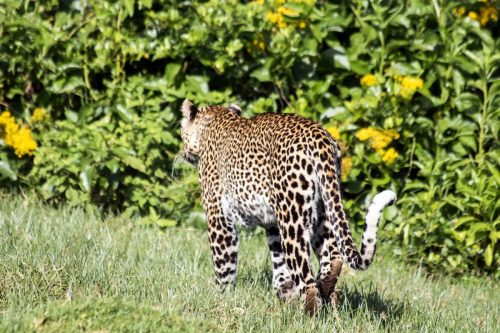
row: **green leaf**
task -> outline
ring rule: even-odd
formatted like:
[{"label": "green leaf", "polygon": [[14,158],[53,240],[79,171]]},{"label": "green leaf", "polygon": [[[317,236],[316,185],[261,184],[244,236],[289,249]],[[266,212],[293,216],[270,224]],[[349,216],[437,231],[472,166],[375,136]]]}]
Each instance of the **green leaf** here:
[{"label": "green leaf", "polygon": [[239,39],[235,39],[228,43],[227,47],[226,45],[226,50],[228,54],[230,57],[234,57],[238,51],[242,49],[243,48],[243,44]]},{"label": "green leaf", "polygon": [[82,187],[88,192],[91,192],[92,187],[96,173],[95,169],[91,167],[87,167],[79,174]]},{"label": "green leaf", "polygon": [[134,156],[128,155],[123,160],[124,163],[133,168],[144,173],[146,172],[146,168],[143,161],[140,159]]},{"label": "green leaf", "polygon": [[461,156],[463,156],[467,155],[467,151],[461,143],[456,143],[452,145],[452,150],[456,153]]},{"label": "green leaf", "polygon": [[487,267],[490,267],[493,261],[493,248],[491,244],[489,244],[486,248],[484,252],[484,257],[485,263]]},{"label": "green leaf", "polygon": [[256,78],[258,81],[263,82],[268,82],[272,81],[271,78],[271,76],[268,68],[262,66],[251,72],[250,76]]},{"label": "green leaf", "polygon": [[471,111],[479,111],[481,108],[481,102],[482,104],[480,97],[476,94],[474,94],[466,92],[459,95],[454,101],[456,106],[459,111],[465,111],[471,109],[473,110]]},{"label": "green leaf", "polygon": [[187,89],[193,92],[201,94],[206,94],[209,92],[208,79],[207,77],[203,76],[192,75],[188,75],[187,77],[186,75],[186,85]]},{"label": "green leaf", "polygon": [[136,157],[131,154],[133,153],[122,148],[112,148],[112,152],[118,157],[119,157],[122,162],[136,170],[144,173],[146,170],[146,168],[143,161]]},{"label": "green leaf", "polygon": [[120,104],[117,104],[114,110],[116,110],[116,112],[120,118],[124,121],[128,123],[132,122],[133,118],[133,114],[129,109],[124,106]]},{"label": "green leaf", "polygon": [[151,8],[153,1],[154,0],[138,0],[139,5],[149,9]]},{"label": "green leaf", "polygon": [[17,180],[17,176],[15,172],[11,169],[10,164],[6,161],[0,160],[0,175],[2,175],[14,181]]},{"label": "green leaf", "polygon": [[475,136],[460,136],[459,139],[460,143],[461,143],[466,146],[467,146],[473,150],[474,152],[477,151],[477,140]]},{"label": "green leaf", "polygon": [[74,92],[75,89],[81,87],[85,87],[85,85],[82,77],[80,76],[72,75],[74,76],[68,76],[54,81],[51,87],[52,92],[59,94],[71,92]]},{"label": "green leaf", "polygon": [[173,227],[177,225],[177,221],[176,221],[172,219],[161,218],[156,220],[155,219],[155,224],[162,228],[169,227]]},{"label": "green leaf", "polygon": [[128,16],[132,17],[134,14],[134,6],[135,0],[122,0],[122,4],[123,3],[128,15]]},{"label": "green leaf", "polygon": [[165,80],[166,78],[168,84],[172,86],[175,82],[175,80],[181,68],[181,65],[177,63],[170,63],[166,65],[165,72]]},{"label": "green leaf", "polygon": [[392,221],[398,214],[398,209],[395,205],[387,207],[384,210],[384,216],[386,220]]}]

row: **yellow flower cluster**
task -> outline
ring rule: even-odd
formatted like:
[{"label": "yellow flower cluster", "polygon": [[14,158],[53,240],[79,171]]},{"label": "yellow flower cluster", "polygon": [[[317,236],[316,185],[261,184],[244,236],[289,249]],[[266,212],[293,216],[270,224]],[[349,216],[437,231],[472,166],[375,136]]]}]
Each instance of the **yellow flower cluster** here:
[{"label": "yellow flower cluster", "polygon": [[[467,17],[473,20],[478,21],[484,27],[488,22],[492,21],[497,22],[498,20],[498,9],[487,1],[480,1],[485,3],[479,10],[479,15],[477,12],[473,11],[468,12]],[[461,6],[454,9],[454,14],[461,17],[465,14],[466,10],[465,6]]]},{"label": "yellow flower cluster", "polygon": [[376,85],[378,82],[376,75],[368,74],[362,77],[360,81],[361,85],[368,87]]},{"label": "yellow flower cluster", "polygon": [[255,39],[251,42],[252,46],[253,49],[257,49],[263,51],[265,50],[266,46],[264,40],[261,38],[257,38],[259,39]]},{"label": "yellow flower cluster", "polygon": [[461,7],[457,7],[453,9],[453,13],[458,16],[462,17],[465,13],[466,12],[466,8],[463,6],[459,6]]},{"label": "yellow flower cluster", "polygon": [[480,8],[479,19],[480,24],[484,26],[485,25],[491,20],[492,21],[497,22],[498,20],[498,12],[497,8],[490,4],[486,4],[486,5]]},{"label": "yellow flower cluster", "polygon": [[[300,12],[294,9],[283,6],[288,1],[282,0],[278,0],[273,3],[281,5],[274,11],[266,13],[266,19],[277,26],[281,29],[288,27],[291,24],[297,26],[302,29],[307,28],[307,23],[305,20],[301,20],[295,23],[290,23],[286,21],[286,17],[298,17],[300,14]],[[312,6],[316,3],[316,0],[292,0],[288,2],[295,3],[302,3],[307,5]],[[259,1],[256,3],[262,4],[265,2],[263,1]]]},{"label": "yellow flower cluster", "polygon": [[[346,157],[342,159],[341,171],[342,175],[342,179],[346,179],[348,176],[352,168],[352,160],[350,157]],[[341,148],[342,151],[344,151],[345,145],[344,143],[340,141],[340,133],[339,129],[335,126],[331,126],[326,128],[326,129],[339,144]]]},{"label": "yellow flower cluster", "polygon": [[20,158],[26,155],[31,155],[34,150],[38,147],[36,142],[33,138],[31,131],[25,127],[20,127],[17,123],[14,117],[7,110],[0,115],[0,129],[3,129],[3,134],[4,140],[6,144],[14,149],[16,154]]},{"label": "yellow flower cluster", "polygon": [[35,123],[39,122],[44,121],[46,116],[47,116],[47,110],[46,112],[44,108],[35,108],[35,112],[34,110],[33,113],[30,118],[30,122]]},{"label": "yellow flower cluster", "polygon": [[400,83],[401,85],[401,89],[399,90],[399,94],[405,99],[411,99],[411,98],[416,91],[423,88],[424,83],[422,79],[416,77],[406,76],[394,75],[394,79]]},{"label": "yellow flower cluster", "polygon": [[340,138],[340,132],[338,128],[334,126],[332,126],[325,129],[332,135],[332,136],[335,140],[339,140]]},{"label": "yellow flower cluster", "polygon": [[348,176],[352,168],[352,158],[348,157],[346,157],[342,159],[341,169],[342,179],[346,179]]},{"label": "yellow flower cluster", "polygon": [[38,107],[40,108],[35,108],[34,112],[33,113],[30,118],[30,122],[34,123],[37,122],[41,122],[45,120],[47,115],[46,109]]},{"label": "yellow flower cluster", "polygon": [[371,127],[361,129],[356,132],[356,136],[360,141],[365,141],[371,138],[372,148],[377,149],[382,149],[388,146],[394,139],[398,139],[399,135],[396,131],[392,130],[379,130]]},{"label": "yellow flower cluster", "polygon": [[361,129],[356,132],[356,137],[361,141],[365,141],[370,139],[371,143],[371,147],[376,150],[379,155],[382,156],[382,160],[391,165],[398,156],[397,151],[393,148],[385,149],[394,139],[398,139],[399,135],[396,131],[390,130],[379,130],[371,127]]},{"label": "yellow flower cluster", "polygon": [[270,22],[276,25],[281,29],[286,28],[288,25],[284,18],[287,16],[291,16],[293,17],[298,15],[299,13],[296,11],[283,6],[279,6],[276,12],[268,12],[266,15],[266,19]]},{"label": "yellow flower cluster", "polygon": [[391,147],[386,151],[383,153],[382,158],[383,161],[389,164],[392,164],[399,155],[395,149]]},{"label": "yellow flower cluster", "polygon": [[[299,3],[305,4],[309,6],[312,6],[316,4],[316,0],[289,0],[289,2],[294,3]],[[266,2],[273,4],[284,4],[288,1],[284,0],[269,0]],[[258,4],[262,5],[267,1],[261,0],[254,0],[253,2]]]}]

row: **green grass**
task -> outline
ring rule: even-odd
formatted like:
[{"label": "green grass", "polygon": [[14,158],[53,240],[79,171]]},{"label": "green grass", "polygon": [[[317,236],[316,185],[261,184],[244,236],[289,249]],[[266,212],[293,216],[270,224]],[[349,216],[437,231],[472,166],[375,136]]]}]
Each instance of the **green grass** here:
[{"label": "green grass", "polygon": [[97,215],[69,209],[56,210],[25,200],[0,196],[0,332],[226,332],[331,332],[335,330],[341,332],[494,332],[500,329],[500,290],[495,281],[484,279],[457,280],[447,277],[429,278],[417,269],[395,261],[384,246],[370,269],[365,272],[346,271],[342,276],[340,284],[341,302],[336,312],[325,308],[318,316],[311,318],[304,315],[300,304],[281,304],[270,287],[270,260],[262,233],[242,234],[238,282],[235,290],[221,294],[214,285],[206,235],[202,230],[170,229],[163,233],[154,228],[140,227],[133,222],[114,218],[102,219]]}]

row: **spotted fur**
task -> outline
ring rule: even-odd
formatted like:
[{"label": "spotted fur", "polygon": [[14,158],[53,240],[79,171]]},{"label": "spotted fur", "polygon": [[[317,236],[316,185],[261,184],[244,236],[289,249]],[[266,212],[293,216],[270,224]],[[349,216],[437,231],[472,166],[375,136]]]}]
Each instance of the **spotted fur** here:
[{"label": "spotted fur", "polygon": [[[334,289],[344,261],[353,269],[364,270],[371,264],[375,253],[377,226],[382,210],[395,201],[396,197],[392,191],[385,191],[376,195],[368,209],[360,252],[355,247],[341,201],[340,178],[341,155],[338,143],[319,124],[301,117],[289,114],[267,114],[248,119],[241,117],[241,109],[233,104],[229,107],[211,106],[198,109],[186,99],[182,107],[183,117],[181,134],[184,145],[182,153],[189,162],[198,165],[203,205],[207,216],[209,240],[217,282],[224,286],[234,284],[237,270],[238,239],[236,225],[249,226],[262,226],[266,231],[273,267],[273,285],[282,299],[289,299],[299,295],[304,302],[308,313],[314,313],[319,309],[322,299],[327,302],[334,298]],[[320,261],[320,269],[315,279],[311,264],[311,247]]]}]

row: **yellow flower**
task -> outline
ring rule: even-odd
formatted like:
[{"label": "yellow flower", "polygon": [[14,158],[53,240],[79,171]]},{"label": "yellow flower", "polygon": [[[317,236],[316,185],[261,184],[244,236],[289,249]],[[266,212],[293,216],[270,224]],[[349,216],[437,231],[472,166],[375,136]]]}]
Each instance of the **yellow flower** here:
[{"label": "yellow flower", "polygon": [[347,157],[342,159],[341,169],[342,179],[346,179],[348,176],[352,168],[352,159],[349,157]]},{"label": "yellow flower", "polygon": [[383,134],[392,138],[393,139],[399,139],[400,135],[396,131],[392,130],[383,130]]},{"label": "yellow flower", "polygon": [[[304,30],[307,26],[307,21],[303,19],[294,21],[288,20],[287,22],[287,17],[292,18],[300,18],[301,11],[286,6],[287,0],[268,1],[267,3],[275,7],[275,11],[267,12],[266,15],[266,20],[272,23],[281,29],[291,26],[297,27]],[[296,3],[302,3],[310,6],[315,4],[317,0],[291,0],[287,2]],[[273,27],[272,31],[274,32],[277,30]]]},{"label": "yellow flower", "polygon": [[312,6],[316,4],[316,0],[294,0],[291,2],[299,3],[303,3],[307,5]]},{"label": "yellow flower", "polygon": [[283,29],[287,27],[287,23],[284,20],[282,16],[281,19],[278,21],[277,26],[281,29]]},{"label": "yellow flower", "polygon": [[273,23],[277,23],[279,21],[280,17],[279,13],[269,12],[266,14],[266,18],[269,22]]},{"label": "yellow flower", "polygon": [[479,20],[480,24],[484,26],[485,25],[490,21],[490,19],[496,22],[498,19],[498,12],[495,6],[489,5],[484,6],[480,8]]},{"label": "yellow flower", "polygon": [[14,117],[12,116],[10,112],[6,111],[0,115],[0,125],[3,125],[3,129],[5,137],[5,143],[8,145],[12,146],[12,139],[11,141],[12,135],[13,135],[19,130],[19,126],[16,122]]},{"label": "yellow flower", "polygon": [[10,122],[6,124],[4,128],[5,134],[5,143],[10,146],[14,146],[13,139],[13,138],[15,135],[19,130],[19,125],[15,122]]},{"label": "yellow flower", "polygon": [[386,147],[391,143],[392,139],[390,136],[385,135],[381,132],[378,132],[371,137],[371,147],[377,150],[382,149]]},{"label": "yellow flower", "polygon": [[15,150],[16,155],[20,158],[26,155],[31,155],[33,151],[37,148],[37,144],[32,135],[31,131],[27,127],[20,128],[15,119],[7,110],[0,115],[0,123],[3,127],[3,131],[5,144],[11,147]]},{"label": "yellow flower", "polygon": [[334,139],[339,140],[340,138],[340,133],[337,127],[333,126],[332,126],[328,128],[327,127],[327,131],[331,134]]},{"label": "yellow flower", "polygon": [[9,123],[13,121],[13,119],[10,112],[9,111],[5,111],[1,114],[0,115],[0,125],[4,125],[4,126]]},{"label": "yellow flower", "polygon": [[293,9],[288,8],[283,6],[280,6],[277,10],[278,13],[283,15],[288,16],[294,17],[298,16],[299,12]]},{"label": "yellow flower", "polygon": [[404,99],[411,99],[414,94],[416,90],[423,88],[424,83],[422,79],[415,77],[408,76],[404,76],[399,79],[401,86],[399,93]]},{"label": "yellow flower", "polygon": [[40,107],[35,109],[33,113],[30,118],[30,122],[40,122],[44,120],[47,114],[45,109]]},{"label": "yellow flower", "polygon": [[415,90],[420,89],[423,87],[423,80],[419,78],[407,76],[405,78],[404,76],[401,82],[401,83],[404,88],[407,88]]},{"label": "yellow flower", "polygon": [[356,137],[361,141],[365,141],[369,139],[371,140],[371,147],[376,150],[381,150],[388,146],[394,139],[398,139],[399,135],[396,131],[390,130],[378,130],[374,128],[370,127],[368,128],[361,129],[356,132]]},{"label": "yellow flower", "polygon": [[20,158],[26,155],[31,155],[34,150],[38,147],[36,142],[33,138],[31,131],[28,128],[24,127],[12,135],[10,139],[12,144],[9,144],[14,148],[16,155]]},{"label": "yellow flower", "polygon": [[394,148],[390,148],[383,154],[382,159],[383,161],[389,164],[392,164],[399,155],[397,152]]},{"label": "yellow flower", "polygon": [[403,98],[408,100],[411,99],[415,92],[415,90],[408,88],[403,87],[400,91],[399,93]]},{"label": "yellow flower", "polygon": [[355,135],[360,141],[364,141],[368,140],[371,136],[372,130],[371,128],[365,128],[357,131]]},{"label": "yellow flower", "polygon": [[459,6],[461,7],[457,7],[453,9],[453,13],[457,16],[461,17],[465,14],[466,8],[463,6]]},{"label": "yellow flower", "polygon": [[362,77],[360,81],[361,85],[368,87],[376,85],[378,82],[376,75],[368,74]]},{"label": "yellow flower", "polygon": [[468,16],[470,19],[478,21],[479,17],[477,13],[473,11],[472,11],[468,13]]},{"label": "yellow flower", "polygon": [[254,48],[254,49],[265,50],[265,43],[262,37],[255,39],[251,42],[251,43]]}]

